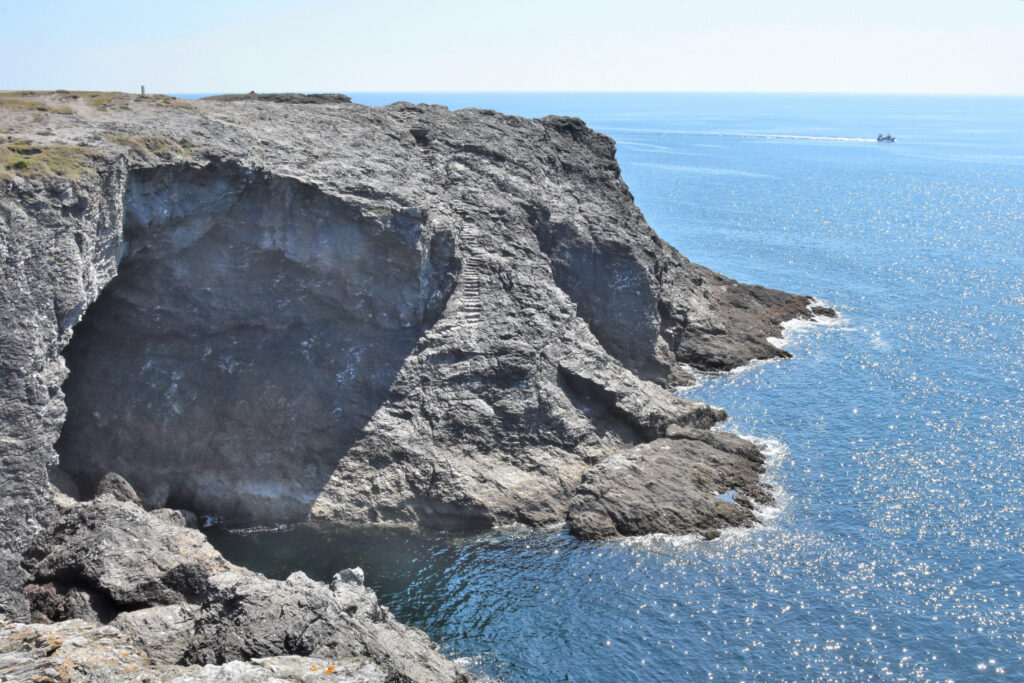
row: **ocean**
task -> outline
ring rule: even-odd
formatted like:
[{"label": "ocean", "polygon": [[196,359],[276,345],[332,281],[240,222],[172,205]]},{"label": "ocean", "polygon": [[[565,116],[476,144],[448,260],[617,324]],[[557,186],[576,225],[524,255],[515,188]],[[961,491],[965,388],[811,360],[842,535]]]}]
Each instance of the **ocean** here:
[{"label": "ocean", "polygon": [[[739,280],[816,296],[841,314],[830,325],[790,325],[782,342],[795,358],[703,377],[683,395],[723,407],[731,414],[723,429],[758,439],[770,455],[767,478],[775,487],[779,505],[762,511],[759,527],[728,532],[713,542],[666,535],[584,544],[560,529],[494,531],[480,535],[330,534],[305,530],[236,535],[214,530],[210,536],[229,559],[280,578],[297,569],[324,581],[341,568],[360,564],[381,599],[399,619],[424,629],[444,651],[478,673],[506,681],[795,681],[1024,679],[1024,206],[1024,99],[837,95],[357,93],[354,101],[375,105],[400,100],[486,108],[529,116],[573,114],[615,139],[623,175],[652,228],[687,257]],[[892,133],[896,144],[876,143],[879,133]]]}]

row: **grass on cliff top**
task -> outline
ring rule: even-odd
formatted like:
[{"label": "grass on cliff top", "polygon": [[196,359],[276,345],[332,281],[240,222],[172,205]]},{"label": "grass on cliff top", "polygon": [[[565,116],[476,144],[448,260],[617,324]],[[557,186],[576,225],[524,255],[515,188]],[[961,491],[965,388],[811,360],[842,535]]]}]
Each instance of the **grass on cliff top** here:
[{"label": "grass on cliff top", "polygon": [[103,158],[103,154],[95,149],[73,146],[52,146],[34,145],[21,142],[0,145],[0,177],[9,177],[15,174],[28,178],[46,178],[61,177],[76,179],[85,175],[95,176],[96,170],[94,162]]},{"label": "grass on cliff top", "polygon": [[52,104],[32,99],[42,97],[55,98],[61,101],[81,100],[100,111],[107,111],[114,108],[130,110],[132,102],[148,102],[160,107],[192,108],[191,102],[170,96],[157,94],[144,96],[112,91],[78,91],[56,90],[54,91],[0,91],[0,106],[30,111],[45,111],[62,114],[71,114],[75,111],[69,106]]},{"label": "grass on cliff top", "polygon": [[155,157],[160,159],[169,160],[174,158],[191,157],[193,149],[190,142],[184,138],[177,142],[165,135],[152,135],[120,136],[108,135],[107,139],[130,150],[139,156],[147,159]]},{"label": "grass on cliff top", "polygon": [[132,95],[125,93],[113,92],[75,91],[66,93],[66,96],[74,98],[84,98],[87,103],[102,111],[108,110],[115,107],[122,109],[130,109],[131,102],[146,102],[161,107],[192,109],[192,104],[186,100],[181,100],[172,96],[159,94],[147,95]]},{"label": "grass on cliff top", "polygon": [[65,106],[56,106],[35,100],[27,99],[25,95],[37,94],[25,91],[4,91],[0,93],[0,107],[29,112],[49,112],[67,115],[72,114],[73,110],[69,107]]}]

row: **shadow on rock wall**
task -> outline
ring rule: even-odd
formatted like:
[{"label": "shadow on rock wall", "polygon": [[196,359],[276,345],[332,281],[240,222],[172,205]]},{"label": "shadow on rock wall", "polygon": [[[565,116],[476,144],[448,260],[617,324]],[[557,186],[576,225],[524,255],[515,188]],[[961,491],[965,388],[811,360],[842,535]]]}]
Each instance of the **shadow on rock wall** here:
[{"label": "shadow on rock wall", "polygon": [[117,276],[88,309],[64,354],[71,373],[64,386],[69,413],[57,446],[62,464],[87,494],[106,471],[117,471],[129,479],[147,505],[185,507],[240,523],[302,520],[337,463],[384,400],[403,362],[443,308],[452,282],[453,241],[447,232],[431,235],[419,210],[366,209],[290,179],[253,173],[234,165],[212,164],[204,168],[174,167],[137,171],[130,177],[125,198],[125,250]]}]

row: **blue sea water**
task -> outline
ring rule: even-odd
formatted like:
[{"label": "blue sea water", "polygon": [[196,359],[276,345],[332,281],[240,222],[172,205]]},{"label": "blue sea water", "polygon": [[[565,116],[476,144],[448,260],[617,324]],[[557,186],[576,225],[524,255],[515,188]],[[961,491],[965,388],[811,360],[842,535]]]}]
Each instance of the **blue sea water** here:
[{"label": "blue sea water", "polygon": [[[505,94],[356,94],[355,101],[379,105],[400,99],[489,108],[529,116],[575,114],[615,139],[623,174],[653,229],[688,257],[737,279],[817,296],[842,314],[832,325],[790,327],[784,342],[795,358],[704,378],[684,395],[727,408],[726,430],[759,438],[771,454],[768,476],[780,500],[755,529],[729,532],[713,542],[664,535],[599,543],[580,543],[561,530],[503,530],[476,536],[323,534],[306,530],[244,536],[213,534],[228,557],[279,577],[299,568],[322,580],[344,566],[363,565],[369,582],[398,618],[425,629],[445,651],[477,672],[505,681],[1024,680],[1024,230],[1024,99],[785,95]],[[891,131],[897,143],[879,145],[873,137]]]}]

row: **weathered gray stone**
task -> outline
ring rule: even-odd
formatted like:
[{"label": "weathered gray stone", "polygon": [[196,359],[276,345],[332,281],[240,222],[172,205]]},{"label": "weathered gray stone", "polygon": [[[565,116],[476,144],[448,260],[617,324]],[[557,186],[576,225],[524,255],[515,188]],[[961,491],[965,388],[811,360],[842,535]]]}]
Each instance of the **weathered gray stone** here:
[{"label": "weathered gray stone", "polygon": [[455,667],[433,652],[426,635],[397,623],[386,610],[379,608],[371,590],[347,584],[346,596],[356,600],[345,600],[336,592],[296,571],[285,581],[273,581],[247,572],[226,572],[211,578],[211,590],[198,615],[193,639],[184,659],[190,663],[218,663],[234,660],[246,660],[284,653],[318,657],[364,657],[408,680],[456,680],[464,677]]},{"label": "weathered gray stone", "polygon": [[764,470],[762,453],[751,443],[734,435],[690,428],[672,428],[666,437],[614,454],[586,472],[568,511],[569,531],[582,539],[593,539],[654,533],[682,534],[697,533],[713,539],[727,526],[751,526],[754,521],[752,501],[767,503],[773,501],[768,486],[759,479]]},{"label": "weathered gray stone", "polygon": [[141,505],[141,501],[132,486],[121,476],[114,472],[108,472],[99,482],[96,488],[95,497],[107,496],[116,500],[133,503],[137,505]]},{"label": "weathered gray stone", "polygon": [[480,528],[515,521],[542,525],[562,520],[584,469],[611,450],[659,437],[671,423],[688,423],[707,412],[664,388],[687,380],[687,366],[719,370],[786,353],[767,342],[785,319],[808,314],[808,298],[737,283],[687,261],[648,228],[619,174],[613,141],[571,118],[521,119],[492,112],[399,104],[373,109],[330,98],[254,95],[210,101],[128,100],[130,115],[99,111],[71,93],[37,96],[75,111],[71,117],[42,112],[54,135],[34,140],[34,125],[5,108],[0,123],[34,144],[79,146],[81,169],[74,178],[7,172],[0,195],[0,224],[4,236],[3,389],[0,406],[11,452],[4,476],[14,484],[5,529],[30,537],[48,511],[44,466],[56,438],[62,466],[89,491],[108,470],[124,475],[147,507],[185,508],[243,524],[315,520],[337,524],[395,523]]},{"label": "weathered gray stone", "polygon": [[200,533],[127,502],[104,496],[66,510],[34,542],[26,554],[28,581],[25,591],[37,620],[82,619],[91,623],[111,623],[157,663],[219,664],[233,661],[289,655],[314,656],[331,660],[363,660],[398,680],[465,681],[471,677],[436,652],[425,634],[396,622],[389,612],[378,604],[375,593],[358,582],[357,572],[339,573],[331,588],[297,573],[285,581],[272,580],[226,562]]},{"label": "weathered gray stone", "polygon": [[333,590],[337,590],[347,584],[354,584],[360,586],[364,585],[365,577],[363,570],[358,567],[340,570],[333,576],[331,586]]},{"label": "weathered gray stone", "polygon": [[77,501],[82,500],[81,492],[77,484],[71,476],[58,467],[51,467],[47,469],[49,482],[61,493]]},{"label": "weathered gray stone", "polygon": [[122,612],[110,623],[124,633],[130,636],[136,644],[152,658],[159,663],[172,664],[180,662],[186,653],[194,628],[194,623],[198,610],[197,606],[189,604],[178,604],[174,605],[162,605],[135,610]]},{"label": "weathered gray stone", "polygon": [[[619,174],[613,141],[572,118],[523,119],[490,112],[398,103],[381,109],[353,105],[342,96],[255,95],[196,102],[115,95],[116,107],[96,108],[86,94],[35,93],[49,108],[0,107],[0,127],[12,131],[25,166],[0,169],[0,533],[0,612],[27,617],[17,557],[27,549],[28,593],[38,617],[101,620],[148,607],[201,605],[187,653],[197,661],[310,652],[365,653],[395,676],[454,678],[463,675],[431,651],[423,634],[398,626],[357,583],[273,582],[232,567],[172,512],[145,513],[129,490],[148,508],[182,508],[244,524],[312,520],[335,525],[396,524],[470,529],[514,522],[541,524],[569,520],[580,536],[693,528],[709,534],[722,523],[749,523],[749,517],[707,500],[707,482],[749,482],[744,448],[705,435],[724,412],[675,396],[672,386],[690,381],[689,367],[712,371],[788,354],[767,342],[787,319],[809,315],[810,298],[738,283],[687,261],[648,227]],[[103,489],[97,500],[81,505],[50,488],[47,473],[57,462],[86,491]],[[673,459],[642,444],[688,429],[695,433],[672,442]],[[345,627],[340,634],[309,618],[312,603]],[[667,478],[660,504],[636,487]],[[634,472],[620,483],[608,474],[618,465]],[[672,523],[654,523],[670,500]],[[230,638],[232,626],[251,639],[239,645]],[[126,483],[99,480],[106,472],[119,472]],[[289,618],[261,626],[275,609]]]},{"label": "weathered gray stone", "polygon": [[188,528],[195,529],[199,527],[199,522],[197,516],[190,511],[167,508],[160,508],[151,511],[151,514],[166,522],[171,524]]},{"label": "weathered gray stone", "polygon": [[140,648],[132,638],[115,627],[92,624],[81,620],[72,620],[54,624],[28,624],[11,622],[0,617],[0,681],[73,681],[83,683],[106,683],[110,681],[135,681],[139,683],[198,683],[207,681],[221,683],[312,683],[318,681],[340,683],[382,683],[396,679],[371,661],[361,658],[319,658],[290,655],[261,658],[246,662],[236,661],[220,665],[191,666],[169,665],[156,661]]},{"label": "weathered gray stone", "polygon": [[177,604],[201,599],[207,589],[210,576],[232,567],[207,542],[200,532],[165,523],[134,504],[103,496],[95,500],[80,504],[62,515],[52,526],[38,536],[26,554],[25,565],[34,584],[61,582],[95,591],[123,609],[155,604]]},{"label": "weathered gray stone", "polygon": [[27,576],[21,565],[20,553],[0,547],[0,614],[19,621],[27,621],[29,617],[29,606],[22,589]]}]

